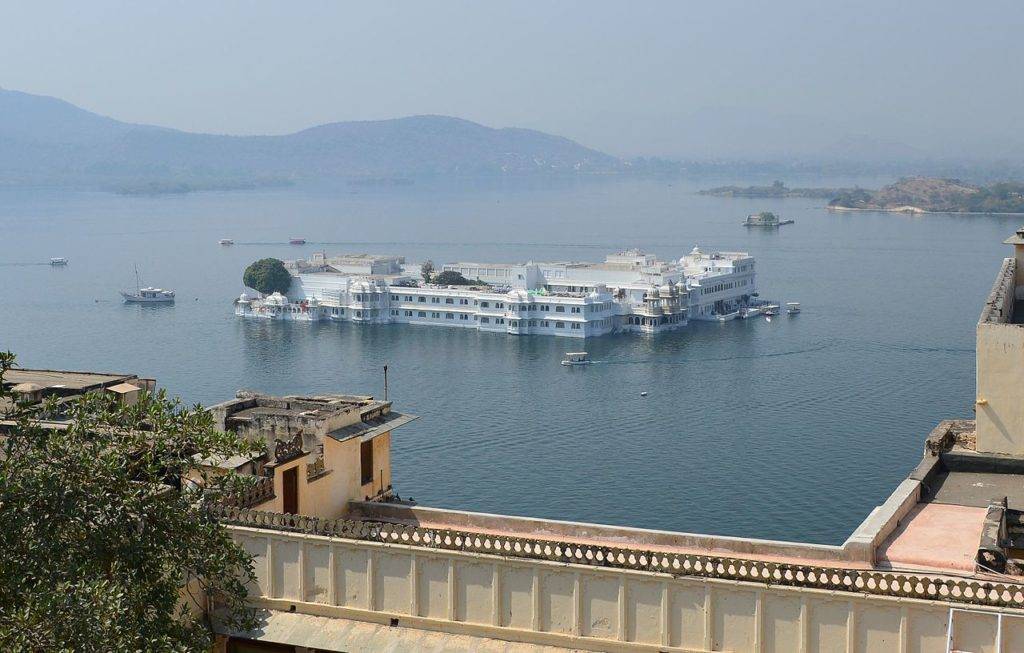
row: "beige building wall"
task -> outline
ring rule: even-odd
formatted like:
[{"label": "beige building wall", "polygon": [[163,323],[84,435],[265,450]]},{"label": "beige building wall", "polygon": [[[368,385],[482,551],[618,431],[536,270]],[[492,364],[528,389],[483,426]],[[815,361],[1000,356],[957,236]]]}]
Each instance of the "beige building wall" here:
[{"label": "beige building wall", "polygon": [[398,543],[370,542],[229,525],[232,535],[254,558],[257,581],[251,590],[255,605],[275,611],[317,615],[584,650],[694,652],[698,651],[775,652],[941,653],[952,650],[992,653],[1024,652],[1024,611],[843,591],[614,568],[448,550]]},{"label": "beige building wall", "polygon": [[337,519],[347,514],[349,502],[375,496],[378,492],[389,487],[391,482],[390,455],[390,431],[377,436],[368,442],[373,449],[373,476],[371,482],[362,484],[361,439],[356,437],[340,442],[329,437],[324,439],[324,460],[327,474],[310,479],[307,473],[307,465],[315,461],[316,455],[312,453],[274,468],[274,499],[253,507],[263,511],[274,512],[283,512],[283,474],[286,470],[298,467],[298,514],[327,519]]},{"label": "beige building wall", "polygon": [[977,329],[977,399],[976,403],[977,447],[978,452],[1024,455],[1024,325],[982,322]]},{"label": "beige building wall", "polygon": [[354,500],[360,500],[366,497],[373,497],[391,486],[390,450],[391,438],[391,433],[387,432],[372,439],[373,455],[374,463],[371,482],[362,485],[360,490],[361,494]]}]

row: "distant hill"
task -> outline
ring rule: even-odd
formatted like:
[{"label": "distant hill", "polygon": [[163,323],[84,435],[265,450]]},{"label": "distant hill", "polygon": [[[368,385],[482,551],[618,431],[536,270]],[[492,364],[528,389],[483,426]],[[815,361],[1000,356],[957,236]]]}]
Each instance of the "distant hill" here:
[{"label": "distant hill", "polygon": [[922,177],[906,177],[877,191],[857,189],[840,194],[829,203],[829,208],[837,210],[870,210],[916,212],[993,213],[1024,213],[1024,183],[998,183],[983,187],[963,182],[959,180]]},{"label": "distant hill", "polygon": [[434,176],[521,175],[563,173],[606,174],[625,170],[621,160],[564,138],[532,130],[512,128],[495,129],[457,118],[429,115],[378,121],[330,123],[283,136],[231,136],[195,133],[118,121],[85,110],[59,99],[0,89],[0,185],[33,184],[65,184],[98,185],[114,189],[165,188],[192,188],[243,187],[319,178],[376,179]]}]

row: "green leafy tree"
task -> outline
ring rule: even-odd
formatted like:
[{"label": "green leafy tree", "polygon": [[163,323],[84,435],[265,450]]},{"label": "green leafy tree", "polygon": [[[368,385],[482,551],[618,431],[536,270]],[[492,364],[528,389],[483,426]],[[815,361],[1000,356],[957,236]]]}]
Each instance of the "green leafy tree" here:
[{"label": "green leafy tree", "polygon": [[425,283],[430,283],[434,273],[435,268],[433,261],[428,259],[421,264],[421,275]]},{"label": "green leafy tree", "polygon": [[462,274],[456,271],[448,270],[438,273],[433,277],[434,283],[441,285],[471,285],[473,282],[464,277]]},{"label": "green leafy tree", "polygon": [[266,258],[255,261],[247,267],[243,276],[243,285],[252,288],[263,294],[270,294],[276,292],[286,294],[291,284],[291,276],[280,259],[273,258]]},{"label": "green leafy tree", "polygon": [[[188,408],[160,393],[143,395],[134,405],[125,405],[107,393],[93,393],[60,406],[54,399],[31,407],[3,393],[2,376],[16,363],[13,354],[0,352],[0,410],[6,418],[0,441],[0,651],[208,651],[213,641],[209,614],[193,608],[213,596],[230,624],[244,628],[254,627],[254,611],[246,607],[246,586],[254,580],[251,558],[208,513],[208,496],[183,480],[198,472],[197,459],[253,453],[254,445],[236,435],[216,430],[210,414],[199,407]],[[206,479],[212,492],[238,491],[246,481],[240,476]],[[60,429],[39,420],[43,417],[60,420]]]}]

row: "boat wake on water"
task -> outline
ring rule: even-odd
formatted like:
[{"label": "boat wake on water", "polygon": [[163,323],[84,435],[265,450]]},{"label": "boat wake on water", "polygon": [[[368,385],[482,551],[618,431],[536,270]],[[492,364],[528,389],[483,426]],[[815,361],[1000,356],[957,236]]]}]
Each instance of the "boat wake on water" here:
[{"label": "boat wake on water", "polygon": [[790,356],[817,352],[833,348],[836,344],[833,340],[821,344],[805,348],[775,352],[770,352],[755,354],[718,357],[690,358],[685,358],[668,361],[659,358],[649,359],[625,360],[593,361],[593,363],[600,363],[615,365],[632,365],[636,364],[651,365],[667,365],[674,366],[707,362],[720,362]]}]

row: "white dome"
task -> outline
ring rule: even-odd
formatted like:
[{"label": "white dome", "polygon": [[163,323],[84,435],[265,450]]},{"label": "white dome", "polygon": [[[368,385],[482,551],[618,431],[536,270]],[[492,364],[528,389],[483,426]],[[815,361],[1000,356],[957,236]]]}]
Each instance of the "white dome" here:
[{"label": "white dome", "polygon": [[247,303],[251,301],[252,299],[248,293],[244,292],[242,292],[237,300],[241,303]]},{"label": "white dome", "polygon": [[264,303],[283,306],[288,303],[287,297],[278,292],[275,292],[265,298]]}]

